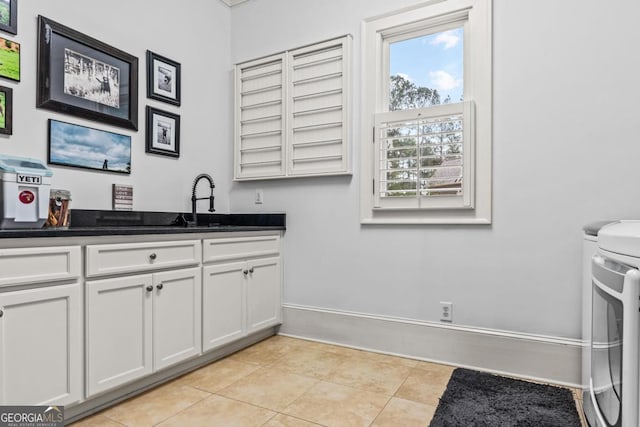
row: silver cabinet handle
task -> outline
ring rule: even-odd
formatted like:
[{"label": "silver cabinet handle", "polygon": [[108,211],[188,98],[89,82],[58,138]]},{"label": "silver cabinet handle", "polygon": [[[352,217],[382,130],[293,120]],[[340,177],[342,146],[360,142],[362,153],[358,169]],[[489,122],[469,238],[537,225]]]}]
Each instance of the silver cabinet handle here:
[{"label": "silver cabinet handle", "polygon": [[159,284],[155,287],[159,290],[162,290],[163,288],[163,284],[161,283],[162,284]]},{"label": "silver cabinet handle", "polygon": [[155,260],[157,258],[157,254],[155,253],[151,253],[149,256],[150,260]]},{"label": "silver cabinet handle", "polygon": [[0,310],[0,318],[3,317],[4,313],[4,312],[1,308]]},{"label": "silver cabinet handle", "polygon": [[153,290],[153,286],[147,286],[146,289],[147,292],[152,292]]},{"label": "silver cabinet handle", "polygon": [[248,275],[249,271],[250,270],[245,270],[247,269],[243,270],[243,274],[246,275]]},{"label": "silver cabinet handle", "polygon": [[249,273],[253,273],[254,272],[254,268],[252,266],[249,270]]}]

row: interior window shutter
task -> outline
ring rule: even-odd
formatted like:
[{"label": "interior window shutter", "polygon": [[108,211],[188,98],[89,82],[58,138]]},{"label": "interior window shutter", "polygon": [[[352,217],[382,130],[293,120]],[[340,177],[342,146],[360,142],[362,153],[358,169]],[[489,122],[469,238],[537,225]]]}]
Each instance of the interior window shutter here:
[{"label": "interior window shutter", "polygon": [[279,177],[285,174],[285,117],[286,101],[285,54],[279,54],[258,60],[236,65],[235,136],[236,179],[248,179],[260,177]]},{"label": "interior window shutter", "polygon": [[475,132],[474,104],[471,100],[465,102],[439,105],[416,109],[394,111],[376,114],[374,118],[375,129],[374,134],[375,153],[374,158],[374,209],[470,209],[474,207],[474,183],[475,145],[473,140]]},{"label": "interior window shutter", "polygon": [[309,46],[288,52],[288,107],[287,111],[288,161],[288,175],[294,176],[305,175],[349,173],[350,162],[348,145],[349,133],[349,116],[350,52],[351,36],[346,36],[341,38]]}]

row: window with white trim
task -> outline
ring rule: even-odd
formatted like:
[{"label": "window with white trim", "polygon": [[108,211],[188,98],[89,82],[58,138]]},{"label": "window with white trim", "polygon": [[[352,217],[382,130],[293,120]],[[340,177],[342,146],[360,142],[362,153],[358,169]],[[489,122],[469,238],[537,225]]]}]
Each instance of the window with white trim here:
[{"label": "window with white trim", "polygon": [[361,223],[425,223],[463,223],[488,224],[491,220],[491,0],[441,0],[433,1],[365,22],[363,26],[363,136],[372,135],[371,140],[364,140],[362,146]]}]

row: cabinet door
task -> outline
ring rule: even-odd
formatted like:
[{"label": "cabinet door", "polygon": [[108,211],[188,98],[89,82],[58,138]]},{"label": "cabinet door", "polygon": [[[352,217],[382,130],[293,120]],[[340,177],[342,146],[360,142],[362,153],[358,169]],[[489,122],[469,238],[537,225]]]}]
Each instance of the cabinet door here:
[{"label": "cabinet door", "polygon": [[245,278],[242,272],[247,269],[245,262],[238,262],[203,267],[203,350],[206,351],[215,348],[239,338],[245,335],[245,310],[244,306],[245,296]]},{"label": "cabinet door", "polygon": [[63,285],[4,293],[0,293],[0,385],[0,405],[67,405],[82,399],[82,313],[81,286],[77,284]]},{"label": "cabinet door", "polygon": [[187,269],[154,274],[153,279],[154,284],[153,313],[153,334],[154,370],[160,369],[201,353],[201,288],[202,284],[200,268]]},{"label": "cabinet door", "polygon": [[87,365],[87,392],[90,396],[141,377],[152,372],[152,301],[153,291],[151,274],[93,281],[88,281],[85,286],[87,303],[86,313]]},{"label": "cabinet door", "polygon": [[247,316],[248,320],[247,333],[249,333],[281,323],[281,280],[280,257],[268,258],[248,261],[249,273],[247,292]]}]

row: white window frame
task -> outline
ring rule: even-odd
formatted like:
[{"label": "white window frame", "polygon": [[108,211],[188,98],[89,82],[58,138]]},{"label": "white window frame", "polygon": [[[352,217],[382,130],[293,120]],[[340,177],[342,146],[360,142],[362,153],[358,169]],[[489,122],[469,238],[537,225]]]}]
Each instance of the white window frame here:
[{"label": "white window frame", "polygon": [[[382,16],[366,20],[362,25],[362,126],[361,175],[361,224],[490,224],[492,212],[492,45],[491,0],[433,0]],[[465,170],[463,196],[447,198],[431,202],[403,203],[387,198],[381,204],[378,194],[379,168],[375,128],[376,120],[395,114],[402,120],[418,115],[419,110],[407,110],[388,113],[389,73],[389,43],[447,30],[464,25],[464,115],[465,143],[471,144],[463,150]],[[431,107],[434,115],[443,110],[443,105]]]}]

